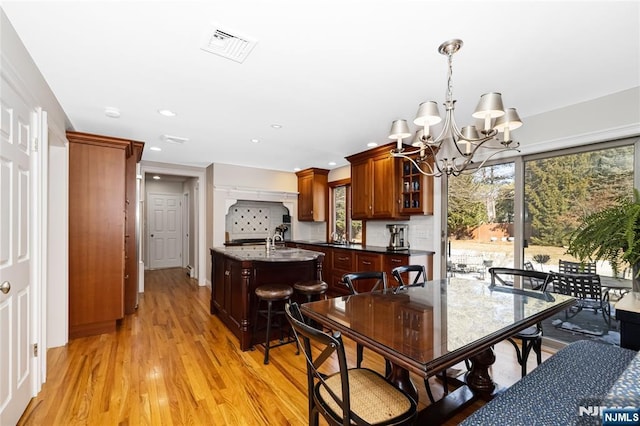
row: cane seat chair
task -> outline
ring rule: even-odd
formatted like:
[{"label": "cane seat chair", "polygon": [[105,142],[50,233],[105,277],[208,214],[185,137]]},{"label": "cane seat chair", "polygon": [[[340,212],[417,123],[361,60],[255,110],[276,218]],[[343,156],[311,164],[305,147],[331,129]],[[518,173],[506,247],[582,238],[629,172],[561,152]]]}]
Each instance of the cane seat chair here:
[{"label": "cane seat chair", "polygon": [[359,292],[357,282],[365,282],[370,285],[373,280],[376,280],[369,291],[383,290],[387,290],[387,276],[385,271],[362,271],[358,272],[353,272],[342,275],[342,281],[345,285],[351,294],[356,294]]},{"label": "cane seat chair", "polygon": [[[407,425],[415,423],[417,414],[417,404],[411,397],[394,386],[378,373],[366,368],[348,368],[342,337],[339,332],[329,334],[306,324],[297,304],[293,303],[285,306],[286,316],[292,327],[306,360],[307,369],[309,425],[318,425],[320,413],[330,425]],[[340,371],[328,375],[318,370],[325,371],[327,366],[335,366],[335,357]],[[312,342],[317,357],[313,357]],[[317,348],[321,349],[318,355]]]},{"label": "cane seat chair", "polygon": [[[416,265],[404,265],[396,267],[392,269],[391,274],[398,283],[398,288],[401,289],[410,286],[416,286],[423,285],[426,280],[426,271],[424,265]],[[407,276],[411,282],[405,282],[403,275]],[[413,276],[413,279],[410,277]]]},{"label": "cane seat chair", "polygon": [[[523,289],[546,291],[548,286],[553,280],[553,274],[545,272],[525,269],[494,267],[489,269],[490,279],[490,288],[495,288],[496,286],[513,287],[515,281],[519,279]],[[507,341],[513,345],[517,356],[517,360],[521,367],[521,376],[524,377],[527,373],[527,363],[530,352],[533,351],[536,355],[536,361],[538,366],[542,361],[542,341],[543,331],[542,324],[539,322],[534,326],[529,327],[508,338]],[[519,345],[516,340],[521,341]]]}]

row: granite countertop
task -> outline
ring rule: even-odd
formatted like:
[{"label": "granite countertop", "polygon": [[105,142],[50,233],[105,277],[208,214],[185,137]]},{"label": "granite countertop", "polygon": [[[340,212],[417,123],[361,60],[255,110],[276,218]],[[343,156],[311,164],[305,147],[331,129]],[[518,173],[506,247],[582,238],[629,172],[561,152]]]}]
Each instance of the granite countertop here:
[{"label": "granite countertop", "polygon": [[265,245],[245,245],[243,246],[235,246],[217,247],[211,248],[211,250],[225,255],[233,259],[243,261],[249,260],[252,261],[275,262],[293,262],[314,260],[325,253],[296,248],[291,248],[279,246],[268,251]]},{"label": "granite countertop", "polygon": [[316,245],[319,247],[328,247],[348,250],[370,252],[386,254],[405,254],[410,256],[419,255],[435,255],[434,251],[410,249],[392,251],[387,249],[386,247],[375,246],[349,243],[349,244],[328,243],[319,241],[307,241],[295,240],[293,241],[286,241],[288,243],[312,245]]}]

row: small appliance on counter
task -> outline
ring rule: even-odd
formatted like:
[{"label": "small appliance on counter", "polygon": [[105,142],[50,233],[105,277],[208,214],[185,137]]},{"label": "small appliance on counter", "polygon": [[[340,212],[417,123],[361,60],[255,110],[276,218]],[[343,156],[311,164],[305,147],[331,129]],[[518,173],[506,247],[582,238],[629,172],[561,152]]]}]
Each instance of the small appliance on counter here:
[{"label": "small appliance on counter", "polygon": [[282,241],[286,241],[285,234],[289,228],[287,225],[283,224],[281,224],[275,228],[275,234],[280,236],[282,239]]},{"label": "small appliance on counter", "polygon": [[386,226],[390,233],[389,245],[387,246],[387,250],[392,251],[407,250],[409,249],[408,232],[408,225],[394,224],[388,224]]}]

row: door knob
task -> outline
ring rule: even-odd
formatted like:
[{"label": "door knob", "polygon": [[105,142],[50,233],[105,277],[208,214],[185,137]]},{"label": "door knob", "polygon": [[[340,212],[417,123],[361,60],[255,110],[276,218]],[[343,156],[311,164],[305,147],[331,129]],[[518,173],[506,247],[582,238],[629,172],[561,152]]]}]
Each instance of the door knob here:
[{"label": "door knob", "polygon": [[4,281],[0,286],[0,291],[5,294],[9,293],[10,289],[11,289],[11,285],[9,281]]}]

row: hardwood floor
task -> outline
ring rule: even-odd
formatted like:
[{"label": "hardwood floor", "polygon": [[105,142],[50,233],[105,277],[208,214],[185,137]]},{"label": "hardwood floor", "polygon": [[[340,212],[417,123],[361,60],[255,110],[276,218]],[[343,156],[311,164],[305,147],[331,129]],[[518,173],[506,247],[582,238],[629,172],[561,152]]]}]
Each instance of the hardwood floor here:
[{"label": "hardwood floor", "polygon": [[[67,346],[48,350],[47,381],[39,395],[31,401],[20,421],[20,425],[266,425],[307,425],[306,369],[303,356],[295,356],[295,345],[287,345],[270,350],[270,365],[263,365],[263,348],[241,353],[237,340],[209,310],[210,290],[189,279],[184,270],[179,268],[145,272],[145,293],[141,295],[137,312],[123,319],[116,332],[71,340]],[[506,342],[496,346],[497,359],[494,370],[494,379],[502,385],[510,385],[519,379],[519,369],[513,348]],[[384,371],[383,359],[370,351],[366,351],[364,365],[379,371]],[[455,425],[482,404],[477,403],[448,422]],[[415,382],[420,392],[421,408],[428,400],[422,382],[416,375]],[[346,339],[348,357],[355,365],[355,345]],[[436,399],[441,393],[441,386],[432,378]],[[530,370],[536,364],[532,356]]]}]

